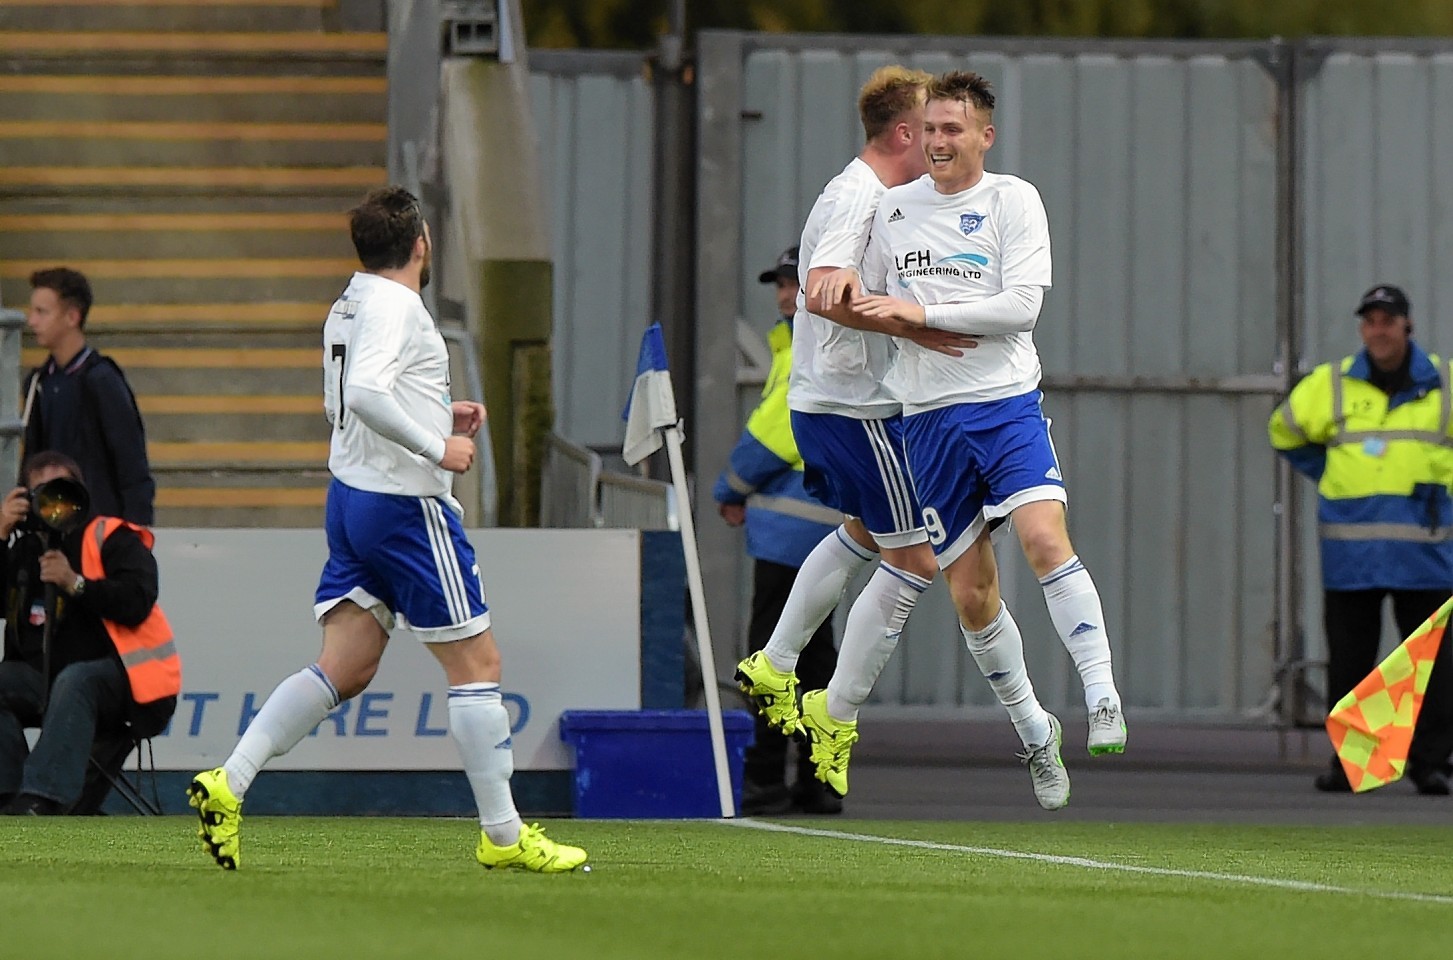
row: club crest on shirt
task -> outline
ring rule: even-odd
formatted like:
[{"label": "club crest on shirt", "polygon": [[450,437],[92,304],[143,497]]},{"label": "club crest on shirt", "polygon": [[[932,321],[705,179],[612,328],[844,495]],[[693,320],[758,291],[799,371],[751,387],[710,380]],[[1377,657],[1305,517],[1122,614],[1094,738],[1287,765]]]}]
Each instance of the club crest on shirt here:
[{"label": "club crest on shirt", "polygon": [[974,212],[961,214],[959,226],[961,231],[965,236],[969,236],[975,233],[981,228],[983,223],[986,218],[986,214]]}]

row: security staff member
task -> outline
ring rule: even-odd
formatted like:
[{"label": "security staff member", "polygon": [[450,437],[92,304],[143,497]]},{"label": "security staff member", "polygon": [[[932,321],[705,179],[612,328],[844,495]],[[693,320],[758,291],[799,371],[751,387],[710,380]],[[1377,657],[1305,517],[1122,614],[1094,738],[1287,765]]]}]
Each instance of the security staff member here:
[{"label": "security staff member", "polygon": [[[1356,309],[1364,348],[1356,354],[1314,368],[1272,415],[1269,426],[1271,443],[1298,471],[1318,481],[1325,628],[1328,648],[1327,696],[1329,708],[1372,671],[1378,661],[1383,601],[1390,595],[1400,636],[1408,636],[1453,593],[1453,502],[1450,498],[1450,365],[1413,342],[1409,300],[1401,289],[1383,283],[1366,292]],[[1410,750],[1407,775],[1421,794],[1448,795],[1449,756],[1453,749],[1453,643],[1444,641],[1432,672]],[[1351,790],[1344,771],[1334,755],[1330,769],[1316,777],[1316,788],[1330,793]]]},{"label": "security staff member", "polygon": [[[99,738],[148,738],[160,732],[172,716],[180,689],[180,666],[167,621],[157,603],[158,573],[150,532],[113,517],[86,517],[67,533],[47,532],[30,507],[30,492],[59,477],[81,482],[80,467],[64,455],[48,450],[28,458],[21,473],[27,486],[14,489],[0,503],[0,538],[11,540],[0,552],[0,576],[6,602],[5,657],[0,663],[0,793],[6,814],[45,815],[68,813],[81,795],[93,743]],[[48,617],[53,617],[48,675],[42,640]],[[42,728],[33,750],[27,749],[24,727]],[[54,604],[46,604],[46,586],[54,587]]]}]

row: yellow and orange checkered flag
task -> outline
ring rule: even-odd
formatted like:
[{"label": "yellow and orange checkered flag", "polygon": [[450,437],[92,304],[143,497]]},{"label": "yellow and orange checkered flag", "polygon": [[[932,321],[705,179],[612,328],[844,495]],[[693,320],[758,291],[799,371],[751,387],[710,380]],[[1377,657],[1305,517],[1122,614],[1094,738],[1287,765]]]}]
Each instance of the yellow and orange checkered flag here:
[{"label": "yellow and orange checkered flag", "polygon": [[1438,649],[1453,611],[1452,597],[1334,706],[1326,721],[1327,732],[1354,791],[1365,792],[1403,777],[1416,721]]}]

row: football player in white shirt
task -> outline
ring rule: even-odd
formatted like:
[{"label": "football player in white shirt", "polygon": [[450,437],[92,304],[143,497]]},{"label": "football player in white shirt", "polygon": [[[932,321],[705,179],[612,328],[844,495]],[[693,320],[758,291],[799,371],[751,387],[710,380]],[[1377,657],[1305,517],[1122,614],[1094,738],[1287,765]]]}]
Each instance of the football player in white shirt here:
[{"label": "football player in white shirt", "polygon": [[432,242],[416,198],[399,187],[372,192],[350,215],[350,232],[363,269],[354,275],[324,323],[324,408],[333,428],[325,524],[329,553],[316,594],[315,613],[323,628],[323,651],[315,663],[283,680],[268,698],[223,766],[196,775],[188,792],[200,815],[203,847],[226,870],[240,865],[240,804],[259,769],[271,759],[288,752],[336,707],[368,687],[395,624],[413,632],[439,661],[448,680],[448,722],[477,803],[481,830],[475,858],[487,868],[510,867],[553,874],[585,863],[586,851],[549,840],[538,827],[522,824],[508,784],[513,771],[510,720],[500,695],[501,666],[474,554],[459,521],[463,510],[451,494],[452,476],[470,469],[485,411],[480,403],[450,400],[447,346],[419,296],[429,277]]},{"label": "football player in white shirt", "polygon": [[[788,397],[794,437],[805,465],[804,484],[814,497],[851,518],[811,551],[794,583],[782,615],[766,646],[738,664],[738,682],[773,727],[808,737],[817,777],[840,796],[847,792],[847,764],[856,733],[856,715],[898,642],[904,623],[937,570],[907,469],[902,440],[901,403],[883,386],[898,347],[887,333],[914,338],[928,350],[957,355],[973,344],[968,338],[899,321],[854,316],[841,298],[845,288],[834,279],[839,268],[859,267],[879,199],[886,188],[920,177],[926,166],[919,140],[926,73],[892,65],[874,72],[859,93],[859,112],[867,139],[861,154],[824,188],[807,218],[800,240],[799,281]],[[881,556],[881,564],[849,612],[835,670],[827,689],[804,693],[799,714],[795,670],[800,653],[858,572]]]},{"label": "football player in white shirt", "polygon": [[[1047,218],[1037,190],[1021,178],[984,171],[984,155],[994,142],[993,95],[988,82],[974,73],[952,72],[931,84],[925,111],[925,141],[930,176],[884,193],[864,264],[863,287],[882,293],[892,284],[896,296],[856,297],[853,308],[867,315],[974,335],[979,347],[952,359],[904,342],[893,377],[904,401],[905,445],[938,562],[944,570],[971,652],[990,646],[989,657],[974,656],[1006,705],[1005,686],[1020,688],[1033,700],[1017,628],[1007,640],[998,584],[978,578],[981,552],[992,551],[985,529],[1011,516],[1027,560],[1041,582],[1052,620],[1081,675],[1089,716],[1088,748],[1092,756],[1123,752],[1126,733],[1102,608],[1095,585],[1071,545],[1065,521],[1066,492],[1041,406],[1040,366],[1032,335],[1046,288],[1051,285],[1051,253]],[[1049,744],[1058,764],[1059,723],[1036,706],[1017,715],[1015,724],[1030,752]]]}]

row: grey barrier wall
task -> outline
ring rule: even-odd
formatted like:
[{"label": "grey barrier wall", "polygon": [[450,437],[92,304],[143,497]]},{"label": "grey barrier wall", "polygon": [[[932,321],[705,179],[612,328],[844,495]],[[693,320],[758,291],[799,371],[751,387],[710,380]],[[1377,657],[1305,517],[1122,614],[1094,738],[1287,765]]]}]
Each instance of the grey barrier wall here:
[{"label": "grey barrier wall", "polygon": [[[740,652],[748,584],[739,535],[715,523],[708,492],[757,390],[737,382],[736,318],[766,331],[773,300],[754,278],[796,234],[819,189],[860,147],[854,104],[857,87],[881,63],[978,70],[994,81],[1000,98],[989,168],[1024,175],[1042,191],[1055,243],[1055,280],[1035,336],[1045,365],[1046,406],[1071,493],[1071,534],[1100,588],[1115,638],[1121,687],[1136,712],[1212,718],[1315,714],[1284,696],[1322,654],[1313,491],[1278,468],[1264,437],[1274,400],[1309,366],[1358,346],[1350,309],[1360,291],[1381,280],[1408,287],[1421,341],[1447,353],[1453,280],[1439,269],[1453,251],[1453,189],[1437,175],[1453,166],[1453,116],[1437,107],[1453,98],[1453,44],[1356,41],[1237,43],[1073,42],[910,37],[775,36],[708,31],[697,42],[696,423],[697,525],[721,676]],[[652,88],[641,78],[642,55],[532,53],[533,95],[552,191],[556,269],[557,432],[595,448],[615,446],[653,275],[649,247]],[[884,705],[951,713],[992,703],[962,645],[946,595],[936,586],[925,598],[875,696]],[[1007,598],[1024,630],[1031,671],[1047,706],[1079,704],[1078,679],[1050,627],[1038,587],[1012,541],[999,545]]]},{"label": "grey barrier wall", "polygon": [[[1395,283],[1409,292],[1417,341],[1446,358],[1453,350],[1453,180],[1453,44],[1445,40],[1310,40],[1298,46],[1297,154],[1301,159],[1296,186],[1301,236],[1296,287],[1303,305],[1295,348],[1299,373],[1360,347],[1353,308],[1361,294],[1376,283]],[[1308,657],[1315,661],[1325,656],[1312,484],[1303,481],[1301,553],[1306,559],[1301,595]],[[1397,633],[1388,615],[1384,631],[1385,648]],[[1321,674],[1314,671],[1309,680],[1320,687]]]},{"label": "grey barrier wall", "polygon": [[549,205],[554,256],[554,374],[557,432],[575,442],[594,447],[619,447],[623,434],[621,415],[629,395],[642,332],[649,322],[652,284],[652,225],[654,212],[652,180],[654,93],[643,76],[640,54],[532,52],[530,93],[535,112]]}]

